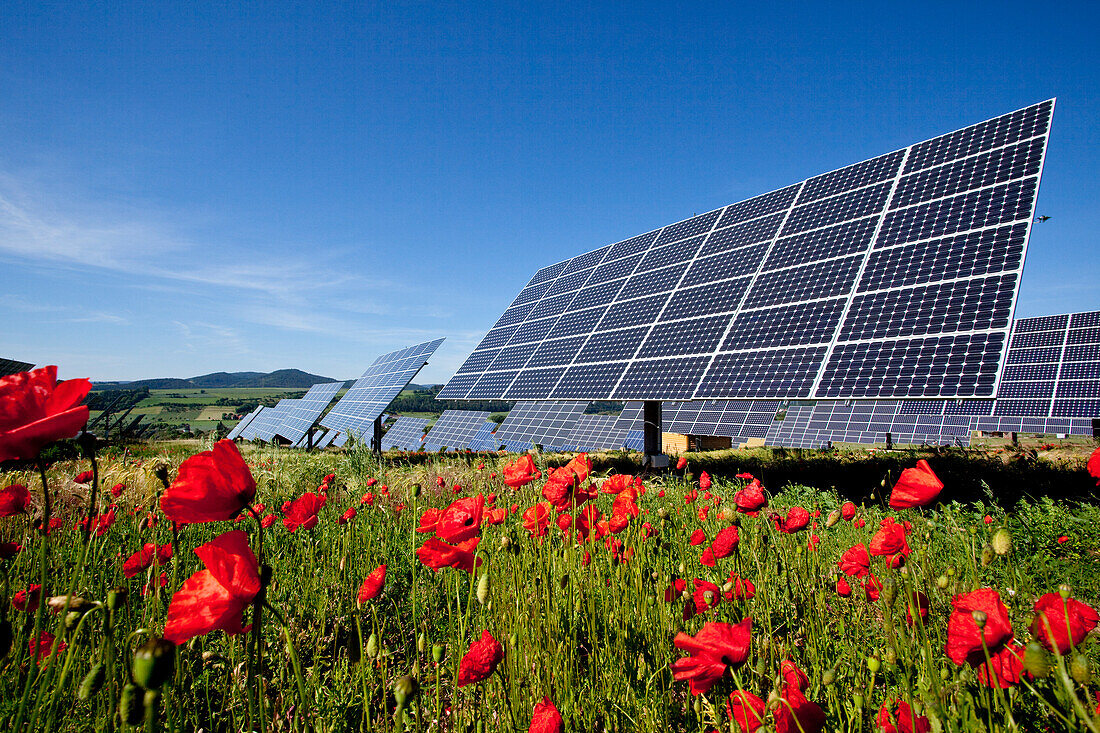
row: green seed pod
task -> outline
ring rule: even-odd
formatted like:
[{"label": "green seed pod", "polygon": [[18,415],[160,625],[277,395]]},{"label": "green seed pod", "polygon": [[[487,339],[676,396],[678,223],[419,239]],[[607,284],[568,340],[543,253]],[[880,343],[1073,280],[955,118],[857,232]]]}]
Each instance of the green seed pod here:
[{"label": "green seed pod", "polygon": [[886,577],[882,583],[881,596],[887,606],[892,606],[896,599],[897,595],[897,584],[893,577]]},{"label": "green seed pod", "polygon": [[858,710],[863,707],[864,699],[862,694],[858,693],[854,693],[851,697],[852,702],[854,707]]},{"label": "green seed pod", "polygon": [[437,644],[432,646],[432,658],[435,663],[441,663],[444,657],[444,651],[445,649],[443,645]]},{"label": "green seed pod", "polygon": [[1007,529],[1002,527],[994,534],[991,540],[991,545],[996,554],[1002,556],[1006,555],[1011,551],[1012,543],[1011,535]]},{"label": "green seed pod", "polygon": [[0,660],[5,659],[11,649],[13,642],[13,633],[12,626],[9,620],[5,618],[0,621]]},{"label": "green seed pod", "polygon": [[133,681],[143,688],[149,690],[157,690],[174,675],[175,654],[176,649],[174,644],[158,637],[153,637],[135,651],[132,666]]},{"label": "green seed pod", "polygon": [[869,670],[873,673],[877,673],[881,668],[881,663],[879,659],[875,656],[867,657],[866,663]]},{"label": "green seed pod", "polygon": [[379,643],[376,633],[371,633],[366,644],[366,653],[367,657],[373,659],[379,657]]},{"label": "green seed pod", "polygon": [[941,667],[940,674],[941,680],[945,681],[949,679],[950,675],[950,670],[945,667]]},{"label": "green seed pod", "polygon": [[841,517],[841,512],[837,509],[833,509],[829,514],[826,521],[825,526],[828,528],[832,528],[839,521]]},{"label": "green seed pod", "polygon": [[128,595],[128,589],[124,587],[117,587],[109,590],[107,596],[107,603],[108,609],[112,612],[117,612],[126,603]]},{"label": "green seed pod", "polygon": [[146,731],[158,730],[155,723],[160,701],[161,693],[159,690],[147,690],[144,694],[144,718],[146,722]]},{"label": "green seed pod", "polygon": [[949,578],[955,576],[957,572],[956,568],[953,566],[949,566],[945,572]]},{"label": "green seed pod", "polygon": [[1091,672],[1088,660],[1083,654],[1078,653],[1073,656],[1069,666],[1071,676],[1077,682],[1082,685],[1088,685],[1091,680]]},{"label": "green seed pod", "polygon": [[889,665],[895,665],[897,662],[897,651],[895,647],[891,645],[892,646],[886,646],[883,653],[883,661]]},{"label": "green seed pod", "polygon": [[987,613],[979,610],[976,610],[971,613],[972,617],[979,630],[984,629],[988,619]]},{"label": "green seed pod", "polygon": [[411,676],[405,675],[395,679],[394,686],[394,697],[398,707],[403,709],[416,698],[419,690],[419,686],[416,680]]},{"label": "green seed pod", "polygon": [[106,679],[105,670],[105,665],[101,662],[97,662],[86,675],[83,679],[78,689],[78,699],[82,701],[87,701],[96,694],[102,687]]},{"label": "green seed pod", "polygon": [[484,605],[488,597],[490,589],[490,577],[488,571],[482,574],[477,586],[476,595],[479,604]]},{"label": "green seed pod", "polygon": [[518,644],[518,638],[517,634],[513,633],[509,637],[508,642],[510,648],[515,648]]},{"label": "green seed pod", "polygon": [[122,690],[119,705],[120,713],[124,722],[129,725],[137,725],[141,723],[143,718],[143,699],[140,688],[132,683],[127,683]]},{"label": "green seed pod", "polygon": [[1046,677],[1050,672],[1051,668],[1049,656],[1046,650],[1038,642],[1032,641],[1026,646],[1024,656],[1024,667],[1033,677],[1040,678]]},{"label": "green seed pod", "polygon": [[411,488],[411,493],[414,499],[420,496],[422,489],[421,485],[418,483],[413,485]]},{"label": "green seed pod", "polygon": [[983,546],[981,557],[981,565],[984,567],[988,567],[992,562],[995,556],[994,550],[991,545],[987,544]]},{"label": "green seed pod", "polygon": [[835,673],[833,669],[828,669],[823,673],[822,678],[822,684],[825,686],[830,686],[834,684],[835,680]]},{"label": "green seed pod", "polygon": [[66,629],[71,630],[75,629],[81,618],[82,614],[78,611],[70,611],[65,618],[65,625]]},{"label": "green seed pod", "polygon": [[949,583],[948,576],[940,574],[935,581],[937,587],[941,590],[946,589]]},{"label": "green seed pod", "polygon": [[1061,584],[1058,591],[1063,600],[1067,600],[1071,597],[1072,593],[1071,587],[1067,584]]}]

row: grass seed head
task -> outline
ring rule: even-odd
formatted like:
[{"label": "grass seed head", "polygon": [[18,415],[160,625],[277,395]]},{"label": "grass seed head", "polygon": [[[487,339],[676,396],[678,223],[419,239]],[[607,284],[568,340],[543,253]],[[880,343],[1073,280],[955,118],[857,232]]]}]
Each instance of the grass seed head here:
[{"label": "grass seed head", "polygon": [[1006,555],[1011,551],[1012,543],[1012,538],[1010,533],[1006,528],[1002,527],[995,532],[991,540],[991,545],[996,554],[1002,556]]}]

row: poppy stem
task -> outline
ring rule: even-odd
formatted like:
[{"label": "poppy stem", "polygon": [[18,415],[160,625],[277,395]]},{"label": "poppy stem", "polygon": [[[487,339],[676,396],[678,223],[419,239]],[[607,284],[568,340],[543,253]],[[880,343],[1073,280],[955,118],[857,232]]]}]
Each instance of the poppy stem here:
[{"label": "poppy stem", "polygon": [[291,661],[299,696],[299,705],[298,710],[305,709],[307,702],[307,698],[305,690],[305,685],[299,661],[289,628],[283,616],[272,606],[265,599],[263,605],[275,618],[284,632],[284,636],[286,640],[288,653]]},{"label": "poppy stem", "polygon": [[[39,650],[37,643],[40,637],[45,606],[46,586],[48,575],[49,549],[49,529],[51,514],[51,503],[45,464],[39,457],[36,462],[42,484],[43,493],[42,542],[40,549],[40,601],[36,610],[32,638],[35,644],[30,655],[33,668],[37,669],[39,665]],[[12,729],[17,731],[22,729],[26,708],[36,675],[28,673],[18,710],[13,723]]]},{"label": "poppy stem", "polygon": [[79,442],[86,458],[91,462],[93,478],[86,517],[86,521],[83,530],[83,543],[87,546],[93,528],[92,524],[94,519],[97,515],[96,504],[99,481],[98,464],[95,456],[94,437],[85,431],[80,437]]}]

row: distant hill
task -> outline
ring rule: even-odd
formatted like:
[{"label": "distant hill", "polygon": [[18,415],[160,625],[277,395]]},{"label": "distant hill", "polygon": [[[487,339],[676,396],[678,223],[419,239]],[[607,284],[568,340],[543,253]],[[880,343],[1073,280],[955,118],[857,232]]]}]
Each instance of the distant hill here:
[{"label": "distant hill", "polygon": [[297,369],[282,369],[270,373],[254,372],[239,372],[233,373],[219,372],[193,377],[188,379],[170,378],[149,379],[127,382],[98,382],[93,385],[95,390],[110,390],[125,389],[130,390],[151,389],[196,389],[250,387],[281,388],[306,388],[318,383],[342,381],[331,378],[310,374]]}]

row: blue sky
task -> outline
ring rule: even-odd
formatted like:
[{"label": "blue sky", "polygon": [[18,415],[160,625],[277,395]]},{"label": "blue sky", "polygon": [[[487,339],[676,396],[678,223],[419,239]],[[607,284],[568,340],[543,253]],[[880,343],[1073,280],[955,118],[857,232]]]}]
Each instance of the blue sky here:
[{"label": "blue sky", "polygon": [[70,4],[6,2],[0,16],[0,356],[60,365],[61,376],[124,379],[294,367],[337,378],[355,378],[379,353],[443,335],[448,339],[417,382],[445,381],[537,267],[1045,99],[1058,96],[1037,213],[1053,217],[1033,230],[1017,316],[1100,309],[1100,87],[1097,5],[1086,3],[783,3],[781,8],[753,9],[724,4],[258,3],[114,3]]}]

